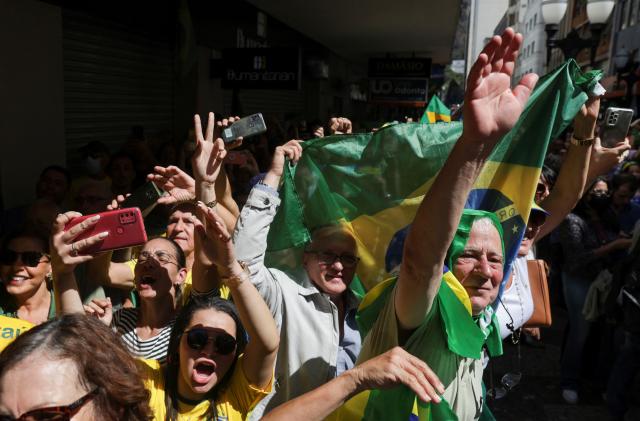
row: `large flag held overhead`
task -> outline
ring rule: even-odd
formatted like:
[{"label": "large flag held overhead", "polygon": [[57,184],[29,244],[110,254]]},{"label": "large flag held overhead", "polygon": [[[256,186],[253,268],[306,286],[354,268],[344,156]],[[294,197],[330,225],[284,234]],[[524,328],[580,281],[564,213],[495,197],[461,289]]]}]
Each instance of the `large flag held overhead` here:
[{"label": "large flag held overhead", "polygon": [[[269,264],[285,270],[299,269],[303,247],[309,242],[311,230],[319,226],[341,223],[351,230],[358,244],[361,259],[357,272],[360,282],[352,282],[352,288],[358,292],[371,289],[395,273],[400,264],[405,236],[421,201],[461,133],[462,123],[454,122],[450,124],[399,124],[390,126],[373,133],[326,137],[305,142],[302,157],[295,168],[286,167],[281,192],[282,204],[271,227],[269,237]],[[548,143],[569,125],[600,77],[599,71],[582,74],[574,60],[569,61],[539,81],[516,125],[498,144],[484,167],[467,200],[466,207],[495,212],[502,224],[505,242],[505,283],[523,235]],[[408,416],[388,390],[362,394],[353,399],[359,407],[349,419],[381,419],[406,421]],[[418,407],[420,419],[454,419],[446,402],[436,406]],[[363,322],[380,303],[368,296],[359,309],[359,322]],[[414,394],[410,402],[403,400],[403,407],[416,408]],[[463,288],[458,296],[463,303],[465,294]],[[389,408],[399,409],[390,413]]]},{"label": "large flag held overhead", "polygon": [[450,109],[441,101],[437,95],[433,95],[424,112],[419,122],[424,123],[434,124],[438,121],[447,122],[451,122],[451,116]]}]

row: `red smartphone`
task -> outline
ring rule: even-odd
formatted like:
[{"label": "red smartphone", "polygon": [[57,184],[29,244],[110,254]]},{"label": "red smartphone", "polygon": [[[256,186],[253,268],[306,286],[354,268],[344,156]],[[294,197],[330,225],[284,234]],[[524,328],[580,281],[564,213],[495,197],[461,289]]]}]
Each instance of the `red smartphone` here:
[{"label": "red smartphone", "polygon": [[[101,217],[96,224],[76,237],[74,242],[84,239],[103,232],[109,232],[109,235],[99,242],[87,248],[80,250],[79,253],[85,255],[92,254],[135,246],[143,244],[147,241],[147,237],[142,216],[139,208],[126,208],[98,213]],[[87,219],[95,215],[87,215],[74,219],[65,226],[65,231]]]}]

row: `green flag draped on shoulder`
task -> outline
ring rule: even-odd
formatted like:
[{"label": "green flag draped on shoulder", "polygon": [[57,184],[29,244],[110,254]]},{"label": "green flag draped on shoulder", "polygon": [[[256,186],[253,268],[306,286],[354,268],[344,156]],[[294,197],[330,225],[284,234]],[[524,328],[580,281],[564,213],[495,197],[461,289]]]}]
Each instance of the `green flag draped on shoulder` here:
[{"label": "green flag draped on shoulder", "polygon": [[438,121],[447,122],[451,122],[451,116],[450,109],[441,101],[437,95],[433,95],[431,99],[426,108],[424,113],[421,118],[419,122],[424,123],[434,124]]}]

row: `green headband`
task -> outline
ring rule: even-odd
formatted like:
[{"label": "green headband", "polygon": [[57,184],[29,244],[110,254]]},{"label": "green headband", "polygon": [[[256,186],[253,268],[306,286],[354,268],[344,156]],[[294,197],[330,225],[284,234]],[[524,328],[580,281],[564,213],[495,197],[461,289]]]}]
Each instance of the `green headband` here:
[{"label": "green headband", "polygon": [[500,237],[503,256],[504,256],[504,237],[501,224],[497,216],[492,212],[470,209],[464,209],[455,235],[449,248],[444,262],[451,271],[455,262],[462,253],[469,238],[470,232],[474,222],[479,219],[489,219],[498,232]]}]

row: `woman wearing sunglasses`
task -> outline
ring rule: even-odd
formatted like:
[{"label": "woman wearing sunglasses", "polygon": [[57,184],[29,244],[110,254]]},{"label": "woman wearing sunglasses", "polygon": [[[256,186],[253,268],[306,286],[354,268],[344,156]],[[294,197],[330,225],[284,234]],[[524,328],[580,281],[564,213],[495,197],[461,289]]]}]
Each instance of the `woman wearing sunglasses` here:
[{"label": "woman wearing sunglasses", "polygon": [[112,331],[98,321],[84,315],[67,315],[43,324],[23,334],[0,354],[0,421],[70,421],[99,420],[118,421],[122,420],[133,421],[149,420],[152,415],[147,401],[149,395],[140,378],[140,368]]},{"label": "woman wearing sunglasses", "polygon": [[200,234],[206,233],[206,239],[201,235],[196,235],[196,252],[198,264],[214,264],[223,283],[230,289],[234,304],[213,295],[197,295],[192,297],[179,313],[172,330],[166,365],[161,365],[156,361],[147,361],[146,385],[151,391],[151,404],[156,420],[184,420],[207,419],[244,420],[255,404],[270,392],[279,340],[279,335],[273,318],[266,304],[250,280],[248,270],[236,260],[233,244],[223,221],[215,211],[200,203],[199,210],[206,218],[206,227],[196,220],[196,228]]},{"label": "woman wearing sunglasses", "polygon": [[24,231],[7,236],[0,250],[0,276],[2,283],[0,290],[0,315],[22,319],[34,324],[39,324],[55,317],[55,303],[49,283],[51,276],[51,266],[47,239],[36,233],[31,233]]}]

